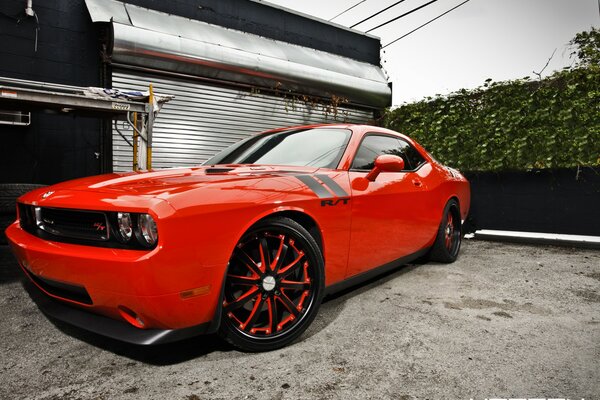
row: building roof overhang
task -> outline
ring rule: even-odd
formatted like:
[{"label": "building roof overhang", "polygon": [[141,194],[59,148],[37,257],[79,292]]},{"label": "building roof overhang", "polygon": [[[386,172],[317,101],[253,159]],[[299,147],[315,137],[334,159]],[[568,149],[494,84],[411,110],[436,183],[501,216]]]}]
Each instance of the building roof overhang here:
[{"label": "building roof overhang", "polygon": [[173,72],[282,91],[288,91],[324,97],[335,96],[345,98],[351,103],[372,108],[381,108],[391,105],[391,90],[384,72],[380,66],[329,53],[220,26],[152,10],[113,0],[85,0],[93,22],[103,22],[111,24],[113,37],[110,53],[112,62]]}]

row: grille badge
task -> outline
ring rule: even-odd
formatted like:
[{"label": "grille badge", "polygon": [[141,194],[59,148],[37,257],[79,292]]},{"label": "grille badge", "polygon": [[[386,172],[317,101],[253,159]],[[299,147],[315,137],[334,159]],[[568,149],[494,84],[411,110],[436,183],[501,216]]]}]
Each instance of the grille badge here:
[{"label": "grille badge", "polygon": [[42,196],[43,199],[45,199],[52,195],[55,192],[53,191],[49,191],[45,192]]}]

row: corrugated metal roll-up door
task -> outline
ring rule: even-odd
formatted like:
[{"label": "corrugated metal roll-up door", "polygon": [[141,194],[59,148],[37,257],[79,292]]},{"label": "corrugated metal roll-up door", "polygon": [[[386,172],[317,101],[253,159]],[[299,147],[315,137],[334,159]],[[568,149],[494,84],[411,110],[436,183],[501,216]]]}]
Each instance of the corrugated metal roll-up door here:
[{"label": "corrugated metal roll-up door", "polygon": [[[210,85],[203,82],[174,78],[169,76],[149,75],[127,70],[115,70],[113,74],[113,88],[125,90],[147,90],[149,82],[153,84],[155,93],[176,95],[174,99],[164,105],[155,122],[153,134],[153,168],[162,168],[198,165],[228,146],[252,134],[272,128],[305,124],[343,122],[364,123],[373,118],[373,111],[338,107],[337,116],[326,114],[321,106],[311,106],[298,101],[294,102],[276,96],[250,92],[229,87]],[[132,171],[132,149],[113,128],[113,171]],[[119,123],[119,129],[130,139],[132,131]]]}]

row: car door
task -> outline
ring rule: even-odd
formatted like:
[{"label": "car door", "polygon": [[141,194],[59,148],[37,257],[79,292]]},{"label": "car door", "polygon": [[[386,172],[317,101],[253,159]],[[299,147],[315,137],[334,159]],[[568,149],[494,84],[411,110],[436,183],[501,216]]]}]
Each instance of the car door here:
[{"label": "car door", "polygon": [[[349,175],[352,186],[352,216],[349,261],[347,275],[349,277],[389,263],[416,252],[424,247],[431,238],[433,221],[427,219],[426,209],[431,206],[428,196],[427,177],[432,168],[419,153],[407,142],[395,136],[376,133],[366,134],[358,148],[350,169]],[[405,170],[398,172],[381,172],[373,182],[365,183],[365,176],[373,168],[375,157],[385,154],[400,155],[405,163]]]}]

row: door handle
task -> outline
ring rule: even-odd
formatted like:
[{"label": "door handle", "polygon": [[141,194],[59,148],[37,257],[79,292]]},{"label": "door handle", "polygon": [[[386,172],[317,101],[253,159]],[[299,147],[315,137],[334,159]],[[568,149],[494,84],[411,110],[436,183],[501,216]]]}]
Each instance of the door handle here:
[{"label": "door handle", "polygon": [[413,179],[412,182],[416,187],[422,187],[422,185],[423,185],[421,181],[417,179]]}]

